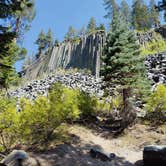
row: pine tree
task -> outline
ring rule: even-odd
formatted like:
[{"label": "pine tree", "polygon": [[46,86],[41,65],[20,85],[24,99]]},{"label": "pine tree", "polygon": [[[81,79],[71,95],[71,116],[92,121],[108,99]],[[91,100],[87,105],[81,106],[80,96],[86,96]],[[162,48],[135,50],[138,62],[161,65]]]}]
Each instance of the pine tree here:
[{"label": "pine tree", "polygon": [[107,37],[106,44],[104,49],[104,53],[102,57],[102,58],[104,65],[102,68],[101,73],[104,77],[104,79],[108,84],[109,87],[111,84],[116,85],[121,87],[123,99],[123,112],[128,111],[130,110],[129,105],[129,99],[133,94],[134,90],[139,88],[140,81],[142,83],[143,83],[145,76],[145,72],[144,59],[140,56],[140,47],[137,42],[134,32],[130,30],[129,29],[120,13],[115,13],[112,19],[111,28],[111,29]]},{"label": "pine tree", "polygon": [[89,22],[87,26],[87,33],[92,33],[96,30],[97,26],[96,25],[96,21],[94,17],[91,17]]},{"label": "pine tree", "polygon": [[79,33],[79,37],[85,36],[86,34],[86,30],[84,26],[80,29]]},{"label": "pine tree", "polygon": [[147,6],[143,0],[134,0],[134,2],[132,8],[133,8],[132,15],[133,25],[134,29],[139,30],[147,30],[147,29],[151,28],[150,21],[150,16],[149,11]]},{"label": "pine tree", "polygon": [[49,29],[46,36],[47,47],[50,48],[48,47],[52,47],[53,43],[53,34],[51,30],[52,29]]},{"label": "pine tree", "polygon": [[105,11],[106,9],[107,13],[107,15],[106,13],[105,18],[111,19],[112,18],[114,13],[118,11],[119,11],[119,8],[118,4],[114,1],[116,0],[104,0]]},{"label": "pine tree", "polygon": [[20,0],[22,1],[17,0],[17,2],[20,6],[20,10],[17,10],[14,15],[15,17],[15,30],[20,36],[22,32],[20,32],[28,29],[29,29],[29,25],[30,27],[29,23],[31,23],[34,18],[36,13],[35,12],[35,7],[34,9],[35,3],[35,1],[33,0]]},{"label": "pine tree", "polygon": [[97,30],[100,30],[105,31],[106,29],[105,30],[105,25],[104,24],[100,24],[97,28]]},{"label": "pine tree", "polygon": [[66,32],[65,39],[71,41],[75,39],[77,35],[77,31],[71,26],[70,26],[67,33]]},{"label": "pine tree", "polygon": [[[14,64],[19,57],[19,55],[24,55],[22,54],[26,52],[22,52],[22,50],[20,50],[16,42],[16,38],[18,37],[17,25],[17,19],[18,13],[21,13],[25,11],[25,8],[23,8],[22,3],[24,1],[17,0],[13,0],[7,1],[9,0],[5,0],[0,2],[0,17],[2,25],[0,27],[0,84],[2,88],[6,88],[7,89],[10,83],[12,83],[16,78],[16,72],[14,68],[13,67]],[[31,1],[29,0],[25,1],[27,2]],[[24,24],[25,26],[25,21]],[[6,21],[7,19],[7,23]]]},{"label": "pine tree", "polygon": [[38,45],[38,54],[36,56],[37,60],[38,59],[46,48],[47,44],[46,34],[43,32],[43,29],[39,34],[37,39],[35,43],[36,44]]},{"label": "pine tree", "polygon": [[131,21],[132,23],[131,16],[131,11],[129,6],[127,2],[125,1],[127,0],[123,0],[121,3],[120,10],[126,22],[130,27],[131,25]]},{"label": "pine tree", "polygon": [[149,10],[150,14],[150,21],[151,27],[159,27],[160,22],[159,17],[159,13],[155,7],[155,1],[154,0],[150,0]]}]

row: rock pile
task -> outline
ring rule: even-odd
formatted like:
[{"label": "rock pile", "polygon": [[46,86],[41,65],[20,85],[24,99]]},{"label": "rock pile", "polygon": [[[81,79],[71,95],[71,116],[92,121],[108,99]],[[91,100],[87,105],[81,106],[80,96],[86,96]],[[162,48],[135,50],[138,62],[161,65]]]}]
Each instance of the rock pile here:
[{"label": "rock pile", "polygon": [[18,98],[24,97],[30,99],[34,99],[39,95],[43,95],[47,96],[48,91],[51,86],[52,85],[56,82],[59,82],[66,86],[70,88],[77,89],[77,88],[81,90],[90,94],[96,94],[97,97],[102,97],[104,92],[103,93],[102,86],[103,83],[102,83],[101,79],[97,79],[93,76],[89,74],[76,73],[74,74],[65,74],[49,75],[44,79],[32,81],[32,82],[27,84],[22,87],[19,88],[14,91],[10,92],[10,96]]},{"label": "rock pile", "polygon": [[159,53],[161,54],[157,54],[149,56],[148,56],[145,63],[148,71],[148,77],[151,81],[152,80],[153,85],[158,84],[156,83],[161,83],[166,84],[166,53]]}]

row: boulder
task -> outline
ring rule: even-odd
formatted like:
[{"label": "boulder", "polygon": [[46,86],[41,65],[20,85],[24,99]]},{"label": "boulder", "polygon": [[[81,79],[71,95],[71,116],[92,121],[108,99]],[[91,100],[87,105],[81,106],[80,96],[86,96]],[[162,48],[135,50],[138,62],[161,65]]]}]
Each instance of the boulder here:
[{"label": "boulder", "polygon": [[28,154],[24,151],[22,150],[15,150],[13,151],[0,162],[2,164],[0,165],[13,166],[20,166],[21,163],[29,158]]},{"label": "boulder", "polygon": [[166,145],[160,146],[155,145],[153,146],[152,144],[151,146],[148,146],[144,147],[143,156],[143,158],[144,166],[166,166]]}]

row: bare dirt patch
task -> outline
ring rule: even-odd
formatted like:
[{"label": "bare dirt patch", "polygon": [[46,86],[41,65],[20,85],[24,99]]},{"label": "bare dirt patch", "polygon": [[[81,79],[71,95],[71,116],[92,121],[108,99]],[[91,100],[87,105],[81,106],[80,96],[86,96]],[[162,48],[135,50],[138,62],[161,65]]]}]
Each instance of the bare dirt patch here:
[{"label": "bare dirt patch", "polygon": [[[147,126],[138,124],[127,130],[126,129],[125,133],[117,138],[104,138],[101,134],[82,126],[75,125],[73,126],[69,126],[69,131],[72,140],[71,143],[67,143],[63,144],[53,147],[48,151],[43,153],[33,153],[33,156],[40,161],[42,166],[138,166],[142,165],[142,150],[145,145],[154,144],[162,145],[166,144],[166,126],[162,126],[158,128],[154,128]],[[92,148],[96,148],[105,152],[106,153],[116,153],[116,158],[111,161],[103,162],[98,159],[92,159],[88,151]]]}]

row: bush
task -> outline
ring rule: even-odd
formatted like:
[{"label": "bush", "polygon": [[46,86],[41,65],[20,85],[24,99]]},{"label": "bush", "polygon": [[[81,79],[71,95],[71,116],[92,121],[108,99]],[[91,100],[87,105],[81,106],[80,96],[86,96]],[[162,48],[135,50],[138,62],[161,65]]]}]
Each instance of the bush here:
[{"label": "bush", "polygon": [[50,141],[57,139],[61,139],[61,136],[64,135],[66,126],[65,123],[68,122],[72,122],[81,117],[79,116],[86,118],[91,117],[97,113],[99,102],[95,97],[92,97],[85,93],[80,91],[67,88],[58,83],[57,83],[50,89],[49,93],[48,98],[41,96],[34,101],[23,99],[20,100],[20,112],[17,112],[16,107],[16,102],[13,100],[7,99],[4,97],[0,97],[0,149],[8,150],[18,142],[28,145],[37,145],[42,148],[44,144],[46,147]]},{"label": "bush", "polygon": [[148,42],[146,46],[147,47],[142,47],[141,49],[142,53],[140,54],[144,55],[148,55],[155,54],[157,53],[166,51],[166,41],[162,39],[158,40],[153,40],[152,42]]},{"label": "bush", "polygon": [[73,90],[65,88],[60,84],[55,84],[50,91],[49,94],[48,98],[44,97],[40,97],[32,103],[31,101],[28,101],[24,99],[21,101],[21,105],[20,120],[20,133],[23,137],[23,141],[30,143],[37,143],[42,144],[43,142],[47,142],[51,140],[55,135],[54,131],[64,123],[68,121],[72,121],[78,118],[79,118],[80,111],[79,110],[77,104],[77,92]]},{"label": "bush", "polygon": [[17,139],[18,127],[17,128],[19,120],[18,117],[16,110],[16,105],[14,100],[7,99],[3,97],[0,97],[0,150],[3,151],[9,151],[10,147],[14,144]]},{"label": "bush", "polygon": [[146,108],[148,112],[149,115],[152,115],[148,117],[152,118],[151,120],[155,119],[161,121],[165,121],[166,119],[166,85],[160,84],[159,84],[156,89],[150,96],[147,101]]},{"label": "bush", "polygon": [[51,107],[51,109],[55,111],[59,114],[61,121],[65,121],[64,122],[68,120],[71,121],[75,120],[79,118],[80,112],[78,105],[78,93],[80,93],[76,90],[73,90],[65,87],[58,83],[56,83],[52,88],[49,93],[49,99]]},{"label": "bush", "polygon": [[95,116],[98,110],[98,101],[96,97],[92,96],[91,96],[88,94],[84,92],[79,92],[78,99],[78,106],[80,110],[81,114],[81,118],[83,118],[87,119],[93,116]]}]

